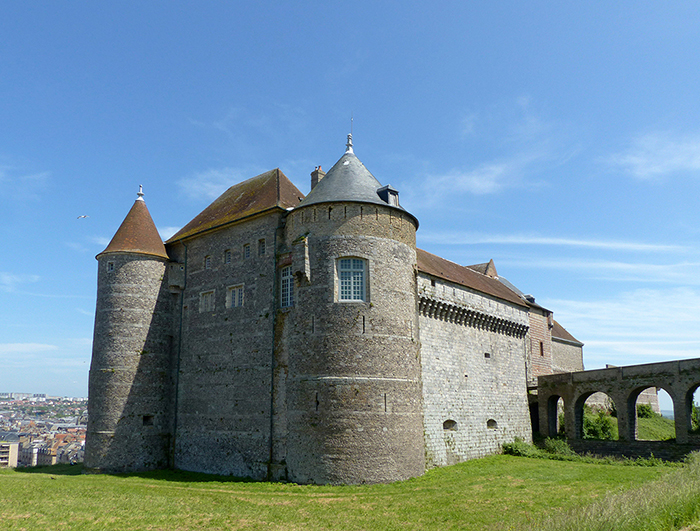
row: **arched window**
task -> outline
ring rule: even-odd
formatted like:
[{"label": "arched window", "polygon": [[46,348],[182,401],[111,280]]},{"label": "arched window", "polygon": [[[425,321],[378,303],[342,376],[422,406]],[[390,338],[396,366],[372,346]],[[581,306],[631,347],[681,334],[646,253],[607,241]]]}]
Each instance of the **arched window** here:
[{"label": "arched window", "polygon": [[339,285],[339,292],[338,301],[366,301],[366,260],[358,258],[341,258],[337,261]]},{"label": "arched window", "polygon": [[453,431],[457,431],[457,422],[453,420],[448,420],[443,421],[443,428],[444,430]]},{"label": "arched window", "polygon": [[493,419],[489,419],[487,422],[487,428],[490,429],[496,429],[498,426],[497,421]]}]

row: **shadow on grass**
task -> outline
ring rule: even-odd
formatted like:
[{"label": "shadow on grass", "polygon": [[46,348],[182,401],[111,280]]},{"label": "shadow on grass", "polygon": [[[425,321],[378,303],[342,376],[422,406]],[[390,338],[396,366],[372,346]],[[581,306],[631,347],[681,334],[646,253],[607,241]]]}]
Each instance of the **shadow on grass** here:
[{"label": "shadow on grass", "polygon": [[[128,478],[132,477],[157,480],[192,483],[197,482],[218,482],[241,483],[253,483],[260,482],[249,478],[230,476],[217,475],[177,470],[166,469],[164,470],[159,470],[129,473],[99,473],[107,476]],[[14,472],[32,474],[44,474],[58,476],[73,476],[93,473],[85,470],[82,464],[57,464],[55,465],[48,465],[16,468]]]}]

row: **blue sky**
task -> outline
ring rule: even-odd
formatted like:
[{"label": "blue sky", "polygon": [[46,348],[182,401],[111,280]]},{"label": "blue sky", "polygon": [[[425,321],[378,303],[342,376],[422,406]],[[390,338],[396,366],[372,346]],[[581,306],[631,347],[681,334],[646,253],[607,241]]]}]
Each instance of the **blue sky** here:
[{"label": "blue sky", "polygon": [[555,313],[555,318],[583,343],[586,368],[700,357],[700,68],[700,4],[693,2],[442,2],[431,5],[415,2],[67,2],[3,2],[0,6],[0,219],[0,390],[86,396],[96,292],[96,254],[103,250],[131,206],[142,183],[147,204],[162,235],[168,237],[229,186],[277,166],[306,194],[314,165],[328,169],[341,156],[353,115],[355,152],[380,182],[399,189],[402,205],[420,219],[418,246],[466,266],[494,259],[499,273]]}]

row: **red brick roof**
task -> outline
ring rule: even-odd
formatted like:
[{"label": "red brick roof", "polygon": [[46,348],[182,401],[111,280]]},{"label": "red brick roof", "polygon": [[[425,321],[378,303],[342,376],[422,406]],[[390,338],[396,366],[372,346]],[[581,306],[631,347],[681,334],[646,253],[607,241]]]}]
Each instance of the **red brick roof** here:
[{"label": "red brick roof", "polygon": [[165,243],[170,243],[190,237],[271,209],[285,209],[298,206],[304,196],[279,169],[274,169],[233,186],[225,192]]},{"label": "red brick roof", "polygon": [[141,198],[137,199],[106,249],[101,253],[97,255],[98,257],[105,253],[124,252],[151,255],[164,258],[168,258],[164,245],[144,201]]},{"label": "red brick roof", "polygon": [[477,272],[469,268],[444,259],[420,249],[417,249],[417,266],[419,271],[472,289],[522,307],[527,307],[524,301],[512,291],[505,286],[497,279]]}]

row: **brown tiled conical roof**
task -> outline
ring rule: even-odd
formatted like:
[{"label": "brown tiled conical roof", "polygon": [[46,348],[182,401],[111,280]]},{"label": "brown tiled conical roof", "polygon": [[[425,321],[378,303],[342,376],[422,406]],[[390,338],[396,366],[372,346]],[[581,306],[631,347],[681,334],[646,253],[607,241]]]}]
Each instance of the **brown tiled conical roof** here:
[{"label": "brown tiled conical roof", "polygon": [[106,249],[101,253],[97,255],[98,259],[102,254],[124,252],[151,255],[168,259],[164,245],[143,199],[139,197],[132,207]]},{"label": "brown tiled conical roof", "polygon": [[171,243],[242,219],[275,208],[284,210],[298,206],[304,196],[279,169],[274,169],[235,185],[231,187],[166,242]]}]

